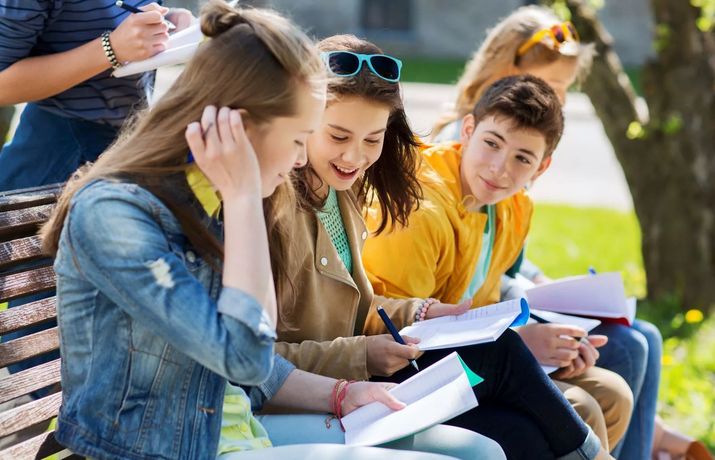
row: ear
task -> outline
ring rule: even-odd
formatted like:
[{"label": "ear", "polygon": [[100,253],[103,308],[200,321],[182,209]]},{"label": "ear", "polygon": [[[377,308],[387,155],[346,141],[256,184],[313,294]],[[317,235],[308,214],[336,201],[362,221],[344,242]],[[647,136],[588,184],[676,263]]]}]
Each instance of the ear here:
[{"label": "ear", "polygon": [[476,123],[475,118],[472,114],[468,114],[463,118],[462,123],[460,134],[460,141],[462,146],[466,146],[470,141],[476,127]]},{"label": "ear", "polygon": [[538,168],[536,173],[532,176],[531,181],[534,181],[546,171],[550,165],[552,160],[552,156],[549,156],[549,157],[543,160],[542,161]]}]

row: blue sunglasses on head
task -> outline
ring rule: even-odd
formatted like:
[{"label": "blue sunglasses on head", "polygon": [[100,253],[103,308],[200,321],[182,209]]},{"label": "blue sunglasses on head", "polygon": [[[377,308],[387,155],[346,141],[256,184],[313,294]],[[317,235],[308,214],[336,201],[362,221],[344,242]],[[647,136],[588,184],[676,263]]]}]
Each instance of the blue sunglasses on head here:
[{"label": "blue sunglasses on head", "polygon": [[330,51],[321,53],[321,57],[328,66],[330,72],[334,75],[342,77],[348,77],[356,75],[362,69],[362,63],[366,62],[373,73],[383,79],[390,82],[399,82],[402,62],[397,59],[389,56],[378,54],[369,55],[352,53],[348,51]]}]

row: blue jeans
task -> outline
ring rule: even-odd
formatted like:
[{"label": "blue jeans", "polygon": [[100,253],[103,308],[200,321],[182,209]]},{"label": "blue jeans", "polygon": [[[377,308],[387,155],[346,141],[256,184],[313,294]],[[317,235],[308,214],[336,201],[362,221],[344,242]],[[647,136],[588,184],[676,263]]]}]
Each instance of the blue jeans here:
[{"label": "blue jeans", "polygon": [[51,184],[65,182],[78,167],[87,162],[93,162],[114,141],[118,133],[117,129],[92,122],[59,116],[45,111],[33,103],[29,103],[24,110],[14,137],[4,146],[0,158],[0,191],[5,191]]},{"label": "blue jeans", "polygon": [[614,457],[625,460],[650,460],[654,433],[654,427],[661,369],[662,338],[657,328],[653,324],[636,319],[632,327],[613,324],[603,324],[591,332],[595,334],[602,334],[609,337],[608,343],[599,349],[600,355],[596,365],[619,374],[628,384],[633,392],[634,400],[634,412],[628,429],[623,439],[611,452]]},{"label": "blue jeans", "polygon": [[[438,425],[415,435],[379,446],[390,449],[414,451],[404,458],[410,458],[416,451],[444,455],[464,460],[501,460],[506,458],[502,450],[496,442],[479,434],[460,428],[443,425]],[[344,444],[345,436],[337,423],[333,423],[331,429],[326,429],[325,421],[326,415],[306,414],[304,415],[263,415],[257,417],[266,430],[273,445],[277,447],[300,444]],[[243,457],[235,453],[228,453],[219,457],[219,460],[238,460]],[[400,454],[393,452],[389,458],[399,458]],[[271,451],[260,451],[264,453],[263,459]]]},{"label": "blue jeans", "polygon": [[[14,137],[4,146],[0,155],[0,192],[65,182],[83,163],[95,161],[98,157],[117,137],[118,131],[114,128],[83,120],[63,117],[48,112],[29,102],[24,110]],[[12,374],[59,358],[59,351],[54,351],[7,367]],[[3,336],[2,343],[57,326],[55,320],[47,323]],[[9,308],[53,296],[54,292],[40,294],[8,303]],[[46,389],[31,394],[36,398],[43,396],[50,390]]]}]

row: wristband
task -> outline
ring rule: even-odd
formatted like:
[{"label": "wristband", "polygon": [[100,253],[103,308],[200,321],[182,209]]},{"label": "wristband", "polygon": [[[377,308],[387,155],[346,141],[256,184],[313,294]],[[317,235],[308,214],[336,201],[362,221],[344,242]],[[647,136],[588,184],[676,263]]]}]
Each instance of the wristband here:
[{"label": "wristband", "polygon": [[116,57],[113,49],[111,45],[109,37],[111,31],[106,31],[101,35],[102,46],[107,57],[113,69],[117,69],[122,66],[118,61]]}]

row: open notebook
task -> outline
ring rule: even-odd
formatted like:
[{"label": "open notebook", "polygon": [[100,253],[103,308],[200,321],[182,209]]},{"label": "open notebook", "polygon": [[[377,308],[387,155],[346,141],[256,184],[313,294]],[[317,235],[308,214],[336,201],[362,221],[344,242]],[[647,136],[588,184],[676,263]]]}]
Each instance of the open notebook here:
[{"label": "open notebook", "polygon": [[573,315],[597,318],[604,321],[632,325],[635,318],[636,306],[636,299],[626,297],[623,281],[620,272],[610,272],[564,278],[532,287],[527,290],[529,303],[532,308]]},{"label": "open notebook", "polygon": [[461,315],[440,317],[416,323],[401,330],[399,334],[421,339],[419,347],[422,351],[464,346],[495,341],[509,326],[524,324],[528,318],[529,306],[525,299],[515,299],[508,301],[472,309]]},{"label": "open notebook", "polygon": [[374,446],[406,437],[453,418],[477,406],[478,403],[472,387],[484,380],[466,367],[457,353],[454,352],[390,390],[391,394],[408,406],[398,411],[393,411],[381,403],[375,402],[362,407],[342,418],[345,429],[345,440],[347,445]]},{"label": "open notebook", "polygon": [[[559,324],[563,324],[580,327],[587,332],[589,332],[601,324],[601,321],[596,319],[592,319],[546,311],[534,309],[532,307],[531,311],[549,322]],[[558,367],[541,365],[542,368],[546,374],[550,374],[558,370]],[[527,324],[534,324],[537,322],[533,319],[530,319]]]},{"label": "open notebook", "polygon": [[185,63],[192,57],[204,39],[200,26],[200,22],[197,19],[192,25],[181,31],[171,35],[169,39],[166,43],[166,50],[144,60],[129,63],[120,67],[113,72],[112,76],[119,78],[148,71],[154,70],[161,67]]}]

